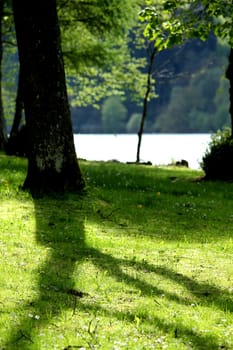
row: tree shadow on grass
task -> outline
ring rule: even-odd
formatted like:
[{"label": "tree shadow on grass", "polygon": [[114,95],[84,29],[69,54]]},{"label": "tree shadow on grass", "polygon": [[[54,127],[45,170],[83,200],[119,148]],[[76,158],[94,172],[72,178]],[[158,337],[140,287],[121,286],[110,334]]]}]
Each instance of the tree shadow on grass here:
[{"label": "tree shadow on grass", "polygon": [[[115,309],[110,310],[96,301],[88,302],[88,298],[83,302],[86,293],[78,288],[79,283],[78,276],[74,277],[74,272],[77,265],[82,263],[88,258],[99,270],[108,271],[108,275],[120,282],[137,289],[141,296],[159,296],[164,295],[166,299],[181,305],[190,306],[190,301],[174,292],[170,292],[153,284],[153,279],[149,282],[131,275],[123,267],[129,267],[140,272],[147,272],[167,278],[169,281],[177,283],[191,293],[197,302],[210,308],[214,305],[221,310],[224,310],[225,301],[228,300],[228,310],[233,312],[233,303],[229,301],[229,293],[214,286],[198,282],[167,267],[161,266],[155,266],[146,262],[117,258],[103,252],[86,244],[85,239],[85,220],[93,214],[82,207],[86,199],[78,198],[72,201],[62,198],[46,199],[35,199],[36,227],[36,241],[46,249],[46,256],[42,265],[37,268],[37,284],[36,297],[29,300],[25,307],[25,318],[21,319],[11,333],[8,341],[3,349],[8,350],[20,349],[24,350],[35,349],[44,349],[37,343],[38,335],[44,329],[49,330],[49,326],[66,310],[74,308],[74,299],[76,310],[86,311],[95,314],[99,312],[107,317],[114,317],[118,320],[124,320],[132,324],[136,316],[136,311],[119,311]],[[173,332],[175,336],[185,343],[190,341],[194,350],[208,349],[217,350],[222,346],[212,334],[202,333],[176,320],[167,320],[153,315],[149,320],[150,315],[146,314],[142,322],[154,325],[163,332]]]},{"label": "tree shadow on grass", "polygon": [[42,245],[45,249],[45,257],[41,257],[43,262],[36,272],[37,284],[36,297],[29,301],[24,306],[26,317],[20,321],[16,328],[11,330],[10,338],[4,349],[10,350],[17,349],[42,349],[33,341],[37,333],[64,310],[72,307],[73,303],[72,293],[75,293],[74,286],[73,274],[76,262],[82,260],[85,249],[85,242],[83,220],[83,215],[81,214],[82,200],[78,197],[74,206],[62,198],[58,198],[34,199],[36,222],[36,230],[35,234],[37,244]]}]

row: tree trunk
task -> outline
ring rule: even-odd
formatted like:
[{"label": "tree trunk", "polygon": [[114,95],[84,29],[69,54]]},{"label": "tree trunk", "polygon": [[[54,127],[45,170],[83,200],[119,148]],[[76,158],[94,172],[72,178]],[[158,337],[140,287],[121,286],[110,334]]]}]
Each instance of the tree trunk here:
[{"label": "tree trunk", "polygon": [[10,133],[10,138],[16,136],[19,130],[22,120],[23,106],[24,108],[23,99],[23,83],[21,69],[19,69],[18,85],[17,89],[17,93],[15,103],[15,113],[13,122]]},{"label": "tree trunk", "polygon": [[229,109],[231,120],[231,136],[233,139],[233,48],[231,48],[229,58],[229,64],[226,72],[226,76],[230,83],[229,93],[230,97],[230,109]]},{"label": "tree trunk", "polygon": [[23,76],[23,96],[25,115],[30,151],[28,155],[28,173],[23,187],[32,191],[49,192],[80,190],[85,186],[78,163],[75,151],[69,106],[68,101],[63,60],[61,50],[60,32],[56,8],[56,0],[39,0],[35,1],[27,0],[13,0],[13,8],[21,72]]},{"label": "tree trunk", "polygon": [[20,68],[19,70],[18,85],[16,98],[15,103],[15,113],[14,118],[11,129],[10,134],[8,138],[6,148],[5,150],[8,155],[26,156],[27,152],[28,152],[27,147],[30,147],[29,146],[27,142],[27,136],[26,127],[21,125],[24,104],[23,103],[23,87],[22,74]]},{"label": "tree trunk", "polygon": [[[148,101],[151,90],[151,77],[155,55],[157,52],[157,51],[156,47],[153,46],[152,50],[150,54],[149,61],[147,76],[147,86],[143,102],[143,109],[142,116],[138,133],[138,141],[136,158],[136,162],[139,163],[140,161],[140,150],[141,146],[142,136],[144,130],[144,126],[146,119],[147,115],[147,111]],[[154,45],[155,44],[153,43],[150,45]]]},{"label": "tree trunk", "polygon": [[3,14],[4,0],[0,0],[0,150],[4,150],[5,149],[6,141],[6,133],[4,116],[3,109],[2,90],[2,64],[3,52],[2,33],[2,22]]}]

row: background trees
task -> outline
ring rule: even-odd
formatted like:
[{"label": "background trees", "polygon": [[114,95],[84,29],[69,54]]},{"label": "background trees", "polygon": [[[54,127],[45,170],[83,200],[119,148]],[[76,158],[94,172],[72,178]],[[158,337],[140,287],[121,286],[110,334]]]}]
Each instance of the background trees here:
[{"label": "background trees", "polygon": [[[152,0],[147,3],[152,6],[145,8],[141,13],[141,17],[147,21],[145,33],[149,38],[155,42],[155,46],[160,50],[162,50],[184,42],[188,39],[193,38],[199,38],[206,40],[213,31],[218,37],[219,37],[227,41],[230,46],[232,52],[233,42],[233,34],[232,23],[233,13],[232,2],[229,0],[219,1],[221,0],[215,0],[210,2],[207,0],[197,1],[183,0],[179,2],[173,1],[161,0],[155,2]],[[232,69],[228,69],[227,79],[228,78],[231,86],[233,83],[233,78]],[[232,107],[230,108],[232,131],[233,136],[233,112]],[[229,55],[229,67],[232,67],[232,54]],[[230,88],[230,101],[232,101],[232,87]]]},{"label": "background trees", "polygon": [[108,133],[112,133],[123,132],[125,129],[127,111],[125,107],[118,96],[112,96],[110,97],[104,101],[101,112],[103,130]]},{"label": "background trees", "polygon": [[[142,103],[146,85],[146,72],[147,40],[142,37],[143,30],[139,26],[145,27],[144,23],[139,25],[137,21],[138,12],[144,1],[119,2],[115,1],[108,4],[110,10],[104,7],[104,2],[93,3],[88,5],[79,0],[68,2],[59,0],[57,4],[62,34],[62,42],[67,80],[69,99],[71,106],[73,127],[75,132],[92,133],[108,132],[102,123],[102,108],[107,98],[113,96],[119,96],[127,111],[125,126],[115,130],[118,132],[127,132],[131,130],[127,126],[132,115],[142,113]],[[186,126],[187,132],[214,132],[219,127],[229,124],[228,117],[222,117],[224,109],[229,108],[225,97],[228,93],[229,85],[222,78],[227,63],[228,47],[211,36],[205,43],[197,39],[182,43],[179,47],[174,45],[169,49],[164,49],[157,54],[153,70],[154,87],[159,97],[149,102],[147,120],[145,124],[145,132],[182,132],[184,129],[179,120],[185,116],[188,107]],[[203,108],[192,103],[188,106],[179,105],[179,113],[171,115],[170,111],[174,105],[173,97],[178,86],[182,96],[187,90],[195,96],[195,92],[199,87],[199,80],[207,80],[209,70],[218,82],[215,86],[216,111],[207,111],[203,112]],[[3,91],[3,96],[8,129],[12,121],[17,83],[16,54],[13,46],[5,45]],[[212,104],[212,99],[205,93],[201,98],[207,106]],[[14,42],[13,31],[8,30],[7,38],[4,42]],[[101,18],[108,17],[100,25],[91,11],[95,11]],[[8,20],[4,22],[4,27],[10,27],[10,11],[8,10]],[[103,30],[104,22],[109,22],[107,31]],[[192,117],[198,113],[197,119]],[[114,14],[114,21],[110,18]],[[127,10],[127,20],[125,20]]]},{"label": "background trees", "polygon": [[[202,68],[194,73],[190,73],[189,79],[177,81],[174,85],[171,80],[171,91],[168,107],[162,109],[155,122],[154,126],[158,132],[214,132],[224,126],[222,125],[230,125],[229,106],[229,99],[228,92],[229,84],[223,75],[224,73],[224,66],[227,66],[227,58],[224,65],[222,62],[222,66],[213,64],[216,60],[216,50],[214,55],[208,56],[209,62],[204,63]],[[198,56],[195,52],[194,57],[197,58]],[[206,67],[203,66],[207,63]]]},{"label": "background trees", "polygon": [[3,49],[2,32],[4,13],[4,0],[0,0],[0,150],[1,150],[5,149],[6,139],[6,135],[5,122],[3,108],[2,88],[2,69]]},{"label": "background trees", "polygon": [[[216,135],[212,142],[203,159],[202,167],[205,172],[207,179],[223,179],[232,180],[233,176],[232,156],[233,154],[233,64],[233,28],[232,26],[233,12],[232,2],[228,0],[221,1],[217,0],[210,2],[206,0],[198,1],[182,0],[179,4],[175,1],[170,1],[162,0],[153,4],[153,1],[147,1],[151,5],[155,5],[145,9],[142,13],[142,17],[148,21],[145,32],[151,40],[155,40],[155,46],[160,50],[173,45],[181,43],[189,38],[196,37],[200,37],[205,41],[212,31],[219,37],[227,41],[230,47],[229,63],[226,72],[226,76],[230,84],[229,92],[231,124],[231,133],[225,132]],[[213,91],[209,90],[213,99]],[[204,106],[205,110],[210,106]],[[206,88],[204,83],[204,90]],[[201,97],[199,97],[202,104]]]},{"label": "background trees", "polygon": [[[134,95],[142,95],[143,88],[145,83],[141,69],[144,63],[142,58],[133,57],[130,52],[128,44],[129,39],[128,32],[136,22],[141,1],[137,0],[129,1],[114,1],[110,2],[102,1],[87,3],[79,0],[69,1],[60,0],[56,2],[61,26],[62,38],[62,47],[64,56],[68,87],[69,99],[72,107],[81,106],[90,106],[97,107],[97,101],[112,95],[122,95],[127,91],[132,91]],[[17,58],[16,52],[8,52],[5,61],[6,65],[4,75],[4,89],[7,93],[5,95],[5,104],[10,105],[12,101],[9,84],[6,84],[6,72],[11,70]],[[86,109],[83,117],[79,110],[79,119],[78,124],[82,125],[82,119],[86,120]],[[12,111],[7,116],[10,124],[12,117]],[[13,42],[13,30],[9,41]],[[17,75],[13,85],[17,86]],[[91,125],[85,123],[88,130]],[[76,110],[74,109],[73,115],[76,116]],[[95,115],[96,111],[90,110]],[[7,16],[10,17],[10,11]]]}]

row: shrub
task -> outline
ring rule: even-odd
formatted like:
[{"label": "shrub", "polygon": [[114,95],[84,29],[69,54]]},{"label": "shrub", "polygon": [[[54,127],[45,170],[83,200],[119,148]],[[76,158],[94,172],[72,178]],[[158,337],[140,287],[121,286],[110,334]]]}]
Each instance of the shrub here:
[{"label": "shrub", "polygon": [[210,144],[209,142],[209,147],[206,152],[203,158],[201,166],[205,173],[205,178],[212,180],[233,180],[233,140],[230,128],[226,128],[222,131],[218,131],[215,135],[213,135]]}]

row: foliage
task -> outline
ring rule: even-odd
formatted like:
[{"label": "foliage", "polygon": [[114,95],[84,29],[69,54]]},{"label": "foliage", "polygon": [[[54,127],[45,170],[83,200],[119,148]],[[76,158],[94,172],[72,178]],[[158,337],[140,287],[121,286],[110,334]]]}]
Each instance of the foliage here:
[{"label": "foliage", "polygon": [[[142,112],[139,104],[142,100],[146,87],[146,78],[145,69],[146,65],[147,41],[142,34],[145,23],[137,24],[137,14],[142,2],[136,0],[131,3],[127,19],[122,14],[121,21],[125,24],[121,26],[117,8],[122,4],[118,2],[108,3],[107,6],[114,7],[114,23],[108,23],[109,29],[103,33],[98,26],[95,16],[87,16],[92,3],[80,2],[80,0],[70,1],[59,0],[58,4],[63,41],[62,44],[65,58],[68,89],[73,116],[73,125],[76,132],[99,132],[103,131],[101,124],[101,105],[106,98],[113,95],[122,97],[126,95],[125,104],[128,110],[127,123],[132,114]],[[214,62],[218,66],[222,64],[219,59],[218,63],[214,57],[220,57],[214,49],[212,54],[192,42],[194,59],[185,55],[189,45],[185,45],[173,51],[166,50],[159,53],[156,57],[153,74],[154,81],[153,85],[160,96],[156,101],[149,104],[146,132],[155,132],[164,128],[167,120],[180,129],[169,113],[169,94],[174,84],[183,85],[187,82],[186,74],[190,79],[194,73],[204,69],[205,62],[203,56]],[[17,68],[15,46],[5,45],[3,90],[5,110],[9,126],[14,113],[14,107],[17,82]],[[226,118],[222,116],[227,108],[227,101],[221,102],[227,87],[225,86],[218,98],[218,109],[212,118],[212,113],[207,115],[195,108],[190,110],[189,131],[214,131],[223,126]],[[103,2],[93,2],[93,6],[100,15],[102,21],[107,21],[103,17],[113,13],[103,6]],[[5,38],[5,42],[14,42],[10,12],[4,25],[8,34]],[[192,117],[193,113],[198,116],[196,125],[192,125],[194,121]],[[128,0],[120,10],[124,11],[124,6],[128,6]],[[184,111],[180,111],[181,115],[184,116]],[[197,60],[195,53],[199,55]],[[185,88],[181,93],[185,94]],[[184,72],[180,70],[184,67]],[[205,121],[201,120],[205,116]],[[127,129],[125,124],[125,133]],[[117,30],[112,26],[116,26]],[[166,114],[166,118],[162,117]]]},{"label": "foliage", "polygon": [[203,5],[204,5],[209,16],[213,18],[212,24],[214,33],[219,37],[227,41],[232,48],[233,46],[233,29],[232,25],[233,11],[232,2],[229,0],[215,0],[210,2],[207,0],[203,0]]},{"label": "foliage", "polygon": [[[72,106],[85,106],[92,105],[99,108],[98,102],[107,96],[124,94],[126,90],[131,91],[133,99],[138,100],[143,94],[145,83],[145,78],[142,72],[145,63],[143,58],[136,58],[130,50],[128,44],[130,40],[129,33],[136,24],[138,20],[137,14],[140,8],[141,0],[115,1],[97,1],[84,2],[80,0],[64,1],[66,0],[57,0],[57,6],[59,15],[62,38],[62,48],[65,61],[65,65],[70,99]],[[4,24],[5,61],[4,78],[5,105],[12,105],[14,101],[14,97],[16,93],[17,81],[17,73],[15,70],[15,64],[17,60],[12,14],[9,6]],[[9,83],[9,79],[14,82],[14,90]],[[12,71],[11,78],[5,75]]]},{"label": "foliage", "polygon": [[98,102],[107,96],[125,94],[126,90],[132,94],[132,96],[138,100],[142,95],[145,84],[142,69],[145,63],[143,58],[136,58],[133,54],[130,49],[129,43],[131,40],[129,33],[136,27],[138,20],[138,14],[142,1],[138,0],[134,0],[120,1],[116,0],[110,1],[98,1],[85,2],[78,0],[74,0],[70,2],[59,0],[58,4],[60,7],[60,19],[62,34],[62,44],[66,65],[66,69],[70,84],[69,89],[70,96],[72,97],[71,102],[73,106],[83,106],[92,105],[98,108]]},{"label": "foliage", "polygon": [[106,99],[103,104],[101,112],[102,118],[102,123],[103,127],[106,132],[114,133],[123,131],[125,127],[125,122],[127,114],[127,110],[123,103],[121,102],[120,98],[116,96],[113,96]]},{"label": "foliage", "polygon": [[[155,1],[151,0],[147,2],[149,6],[144,9],[140,15],[141,20],[147,22],[145,30],[145,34],[149,39],[154,41],[158,50],[162,50],[179,45],[191,38],[200,38],[205,41],[211,33],[215,33],[218,37],[223,39],[228,42],[229,45],[232,45],[233,36],[232,25],[233,12],[232,3],[230,0],[221,1],[217,0],[210,2],[206,0],[201,1],[195,0],[187,0],[177,1],[163,0]],[[186,113],[180,116],[184,121],[184,128],[187,129],[187,123],[192,119],[193,115],[198,113],[198,117],[202,119],[206,111],[201,110],[197,113],[194,111],[188,111],[189,117]],[[223,113],[216,111],[215,119]],[[177,112],[176,122],[179,118]],[[200,106],[196,106],[197,111]],[[166,116],[162,119],[166,120]],[[175,120],[173,124],[173,128],[175,124]]]},{"label": "foliage", "polygon": [[1,238],[0,245],[2,259],[0,267],[1,288],[0,319],[0,348],[9,350],[82,349],[108,350],[113,349],[147,350],[158,349],[178,350],[197,349],[229,349],[233,347],[232,325],[233,321],[232,284],[232,232],[233,228],[232,207],[233,183],[193,181],[203,173],[182,169],[149,167],[109,163],[80,163],[88,185],[87,195],[80,197],[71,194],[61,197],[32,199],[27,193],[18,191],[26,172],[26,162],[13,157],[9,158],[0,155],[0,198],[1,202],[0,223]]},{"label": "foliage", "polygon": [[178,1],[174,0],[151,0],[147,1],[148,5],[140,14],[141,20],[146,20],[147,22],[145,33],[150,39],[155,41],[155,46],[160,50],[178,45],[190,38],[199,38],[206,40],[211,32],[224,39],[231,45],[233,44],[233,31],[232,26],[233,10],[231,0],[215,0],[210,2],[209,0],[182,0]]},{"label": "foliage", "polygon": [[[148,116],[145,131],[151,133],[163,129],[169,132],[176,130],[180,133],[182,129],[177,118],[187,117],[187,132],[214,132],[221,128],[229,123],[228,119],[229,99],[228,95],[229,84],[227,80],[222,77],[224,73],[224,67],[227,63],[227,58],[229,51],[229,47],[216,40],[215,36],[211,36],[205,43],[199,40],[192,40],[172,49],[159,52],[156,56],[153,69],[153,85],[158,95],[156,99],[152,98],[148,105]],[[75,113],[74,122],[75,132],[105,132],[101,127],[101,109],[87,108],[72,109]],[[132,101],[128,94],[123,103],[127,106],[128,114],[124,132],[128,132],[127,124],[130,120],[132,114],[137,114],[142,113],[142,107]],[[181,93],[179,99],[184,101],[179,107],[179,113],[175,114],[172,108],[173,103],[177,105],[179,100],[172,101],[172,90],[177,88],[179,86]],[[145,80],[141,82],[136,76],[135,71],[127,71],[135,77],[134,83],[135,87],[145,88]],[[134,50],[134,55],[146,57],[147,50]],[[96,94],[101,89],[101,85],[96,84]],[[207,112],[202,109],[204,105],[208,106]],[[120,82],[124,79],[118,71]],[[189,107],[188,105],[191,94],[193,96]],[[107,91],[106,96],[112,93],[111,89]],[[90,81],[90,87],[96,83],[91,80]],[[108,73],[109,81],[114,78]],[[196,91],[201,87],[201,93]],[[172,127],[169,131],[169,126],[172,122]],[[87,100],[87,96],[83,95],[83,98]],[[193,114],[198,117],[193,119]],[[188,115],[185,114],[188,108]],[[156,96],[153,93],[151,97]],[[208,94],[210,90],[212,94]],[[100,107],[103,102],[101,100]]]},{"label": "foliage", "polygon": [[218,131],[214,136],[213,134],[212,139],[209,145],[209,148],[203,158],[201,166],[205,173],[206,179],[217,180],[233,180],[233,161],[232,163],[233,155],[233,141],[230,128],[226,128],[222,131]]}]

